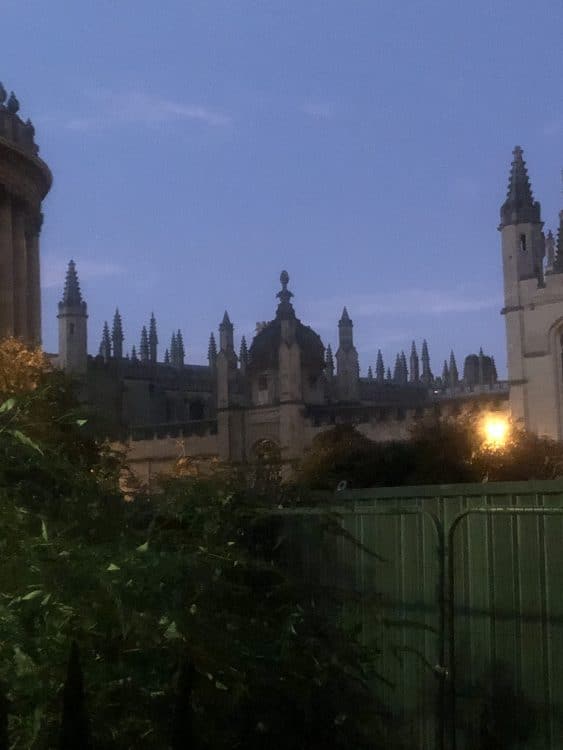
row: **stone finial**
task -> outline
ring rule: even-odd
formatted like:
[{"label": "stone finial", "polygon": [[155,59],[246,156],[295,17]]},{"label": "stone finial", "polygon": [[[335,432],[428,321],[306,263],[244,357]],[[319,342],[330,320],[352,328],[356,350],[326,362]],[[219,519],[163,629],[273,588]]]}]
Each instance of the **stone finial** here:
[{"label": "stone finial", "polygon": [[148,336],[146,326],[143,326],[142,328],[140,340],[140,346],[139,350],[140,354],[140,360],[144,363],[149,361],[149,349]]},{"label": "stone finial", "polygon": [[12,90],[9,97],[6,105],[8,110],[12,114],[17,114],[20,108],[20,103]]},{"label": "stone finial", "polygon": [[418,383],[420,378],[419,365],[419,359],[416,347],[415,341],[413,340],[411,348],[410,359],[410,381],[413,383]]},{"label": "stone finial", "polygon": [[459,375],[455,357],[453,351],[451,351],[450,356],[449,369],[450,381],[452,386],[458,385],[459,380]]},{"label": "stone finial", "polygon": [[374,378],[372,368],[371,366],[368,366],[367,374],[367,378],[370,380],[373,380]]},{"label": "stone finial", "polygon": [[116,308],[113,321],[111,336],[113,355],[116,359],[122,359],[123,353],[123,343],[124,339],[121,316],[118,309]]},{"label": "stone finial", "polygon": [[379,349],[377,353],[376,366],[376,381],[379,383],[383,383],[385,379],[385,374],[384,363],[382,353]]},{"label": "stone finial", "polygon": [[295,295],[288,289],[289,275],[285,270],[280,273],[280,282],[283,288],[277,293],[276,297],[280,300],[277,310],[276,315],[278,319],[295,317],[295,312],[290,299]]},{"label": "stone finial", "polygon": [[2,105],[6,102],[7,96],[7,92],[5,88],[1,82],[0,83],[0,105]]},{"label": "stone finial", "polygon": [[444,363],[442,373],[442,381],[443,385],[447,387],[449,384],[450,375],[447,360],[444,360]]},{"label": "stone finial", "polygon": [[105,321],[103,326],[102,337],[99,352],[105,361],[109,360],[111,356],[111,340],[109,328],[107,321]]},{"label": "stone finial", "polygon": [[387,367],[386,376],[385,378],[386,382],[392,382],[393,379],[390,367]]},{"label": "stone finial", "polygon": [[185,362],[185,351],[182,333],[178,328],[176,335],[177,360],[176,367],[183,367]]},{"label": "stone finial", "polygon": [[246,340],[244,335],[241,340],[239,355],[239,360],[241,373],[245,374],[248,363],[248,350]]},{"label": "stone finial", "polygon": [[223,327],[232,326],[232,324],[229,316],[227,311],[225,311],[224,314],[220,327],[223,326]]},{"label": "stone finial", "polygon": [[170,363],[170,356],[168,348],[165,350],[164,359],[164,364],[169,365]]},{"label": "stone finial", "polygon": [[208,349],[208,362],[210,367],[215,367],[217,359],[217,347],[215,337],[212,331],[210,335]]},{"label": "stone finial", "polygon": [[346,306],[345,306],[342,313],[341,317],[339,321],[339,326],[352,326],[353,324],[348,313]]},{"label": "stone finial", "polygon": [[63,294],[63,296],[60,304],[64,306],[75,307],[81,306],[83,303],[75,262],[71,259],[68,265]]},{"label": "stone finial", "polygon": [[427,342],[426,340],[423,340],[421,353],[422,365],[422,369],[421,380],[426,386],[430,385],[433,379],[433,375],[431,371],[430,362],[429,352]]},{"label": "stone finial", "polygon": [[501,226],[523,223],[541,223],[540,211],[540,203],[534,200],[530,182],[525,162],[523,158],[523,151],[520,146],[516,146],[513,151],[513,156],[506,199],[501,208]]},{"label": "stone finial", "polygon": [[138,362],[138,358],[136,349],[135,345],[133,345],[131,351],[131,361],[134,362]]},{"label": "stone finial", "polygon": [[157,362],[158,351],[158,341],[156,320],[154,314],[155,313],[151,313],[148,336],[149,354],[149,358],[151,362]]}]

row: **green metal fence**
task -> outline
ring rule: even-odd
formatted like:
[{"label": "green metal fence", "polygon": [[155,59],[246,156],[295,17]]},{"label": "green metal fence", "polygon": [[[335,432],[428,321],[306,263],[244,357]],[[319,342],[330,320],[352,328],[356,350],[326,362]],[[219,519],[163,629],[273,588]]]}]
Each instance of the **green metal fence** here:
[{"label": "green metal fence", "polygon": [[[384,619],[382,668],[389,684],[379,689],[401,727],[409,747],[443,750],[467,750],[477,748],[552,750],[563,748],[563,481],[415,487],[343,491],[328,499],[321,507],[277,511],[292,528],[293,555],[298,544],[302,568],[309,577],[365,594],[380,593]],[[311,540],[311,516],[325,517],[328,512],[358,543],[343,536]]]}]

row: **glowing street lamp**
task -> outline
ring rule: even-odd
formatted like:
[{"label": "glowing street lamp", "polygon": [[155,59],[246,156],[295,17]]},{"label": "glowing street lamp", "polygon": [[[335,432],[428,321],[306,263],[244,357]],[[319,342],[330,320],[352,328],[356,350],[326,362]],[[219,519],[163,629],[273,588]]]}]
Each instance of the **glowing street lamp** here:
[{"label": "glowing street lamp", "polygon": [[505,446],[508,439],[509,431],[509,422],[506,417],[495,415],[496,416],[489,415],[483,419],[483,430],[487,446],[495,449],[499,449]]}]

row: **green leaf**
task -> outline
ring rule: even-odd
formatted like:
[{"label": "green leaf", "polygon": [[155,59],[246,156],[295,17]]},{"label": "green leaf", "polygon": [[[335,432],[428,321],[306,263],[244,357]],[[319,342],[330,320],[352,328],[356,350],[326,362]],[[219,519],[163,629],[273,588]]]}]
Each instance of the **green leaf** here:
[{"label": "green leaf", "polygon": [[87,422],[87,420],[85,419],[77,419],[76,421],[76,425],[78,425],[80,427],[84,426]]},{"label": "green leaf", "polygon": [[46,525],[44,520],[42,520],[41,523],[42,532],[42,536],[45,541],[48,541],[48,534]]},{"label": "green leaf", "polygon": [[176,623],[173,620],[163,634],[165,639],[171,640],[180,638],[181,636],[177,629]]},{"label": "green leaf", "polygon": [[50,593],[46,595],[41,602],[41,606],[46,606],[50,600],[52,595]]},{"label": "green leaf", "polygon": [[43,595],[43,591],[41,589],[37,589],[30,592],[21,598],[21,601],[27,601],[32,600],[39,597]]},{"label": "green leaf", "polygon": [[147,541],[136,548],[136,551],[141,552],[146,552],[148,549],[148,539]]},{"label": "green leaf", "polygon": [[8,430],[8,434],[10,434],[20,443],[29,447],[43,455],[43,451],[41,449],[34,441],[19,430]]},{"label": "green leaf", "polygon": [[14,398],[10,398],[2,403],[0,406],[0,413],[4,413],[9,411],[13,409],[16,403],[16,399]]},{"label": "green leaf", "polygon": [[110,563],[106,569],[106,573],[107,572],[119,571],[120,569],[121,568],[113,563]]},{"label": "green leaf", "polygon": [[14,648],[14,657],[17,675],[21,676],[32,673],[36,670],[36,665],[32,658],[24,652],[16,645]]}]

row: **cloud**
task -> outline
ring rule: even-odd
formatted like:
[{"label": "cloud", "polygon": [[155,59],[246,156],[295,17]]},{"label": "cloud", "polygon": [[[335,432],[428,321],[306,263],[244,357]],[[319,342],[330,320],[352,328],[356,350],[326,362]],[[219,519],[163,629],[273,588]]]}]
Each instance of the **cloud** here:
[{"label": "cloud", "polygon": [[315,100],[309,100],[302,105],[302,112],[311,117],[319,119],[331,119],[334,114],[334,108],[332,103]]},{"label": "cloud", "polygon": [[[77,270],[80,282],[104,278],[120,276],[126,272],[124,268],[110,261],[101,260],[87,261],[77,261]],[[68,264],[69,256],[65,258],[46,255],[42,261],[42,270],[43,268],[41,283],[42,287],[46,289],[55,288],[63,289]]]},{"label": "cloud", "polygon": [[339,317],[344,306],[346,306],[352,319],[367,319],[405,315],[432,316],[473,313],[501,307],[502,301],[497,295],[473,294],[461,289],[455,290],[402,289],[391,293],[376,293],[370,296],[365,294],[322,300],[312,304],[308,312],[313,321],[309,325],[321,328],[328,324],[333,325],[335,317]]},{"label": "cloud", "polygon": [[188,104],[136,91],[123,92],[119,93],[107,90],[99,90],[87,94],[92,111],[82,116],[74,116],[66,119],[65,126],[71,130],[84,132],[89,131],[105,130],[112,127],[130,125],[144,125],[148,127],[158,126],[169,123],[191,121],[214,127],[227,125],[231,120],[229,116],[202,105]]}]

